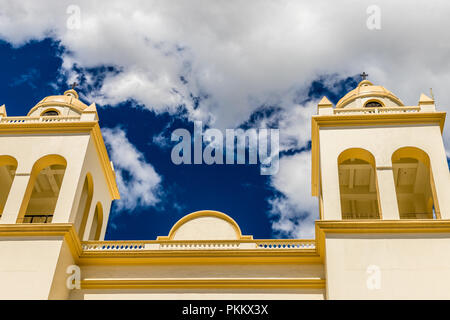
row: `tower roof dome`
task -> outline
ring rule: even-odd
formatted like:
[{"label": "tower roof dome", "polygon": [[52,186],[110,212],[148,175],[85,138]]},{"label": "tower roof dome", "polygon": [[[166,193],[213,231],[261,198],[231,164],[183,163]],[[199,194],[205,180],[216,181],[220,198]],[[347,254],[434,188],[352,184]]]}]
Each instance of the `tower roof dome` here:
[{"label": "tower roof dome", "polygon": [[63,95],[56,95],[48,96],[43,99],[38,103],[28,112],[28,117],[36,110],[41,107],[67,107],[80,113],[89,106],[79,100],[78,93],[73,89],[65,91]]},{"label": "tower roof dome", "polygon": [[404,106],[403,102],[396,96],[393,93],[382,86],[377,85],[373,85],[369,80],[364,80],[359,83],[357,87],[349,92],[340,99],[336,105],[336,108],[343,108],[349,106],[350,104],[354,105],[351,107],[362,107],[362,105],[353,103],[359,100],[363,100],[368,101],[373,99],[377,99],[381,100],[383,106]]}]

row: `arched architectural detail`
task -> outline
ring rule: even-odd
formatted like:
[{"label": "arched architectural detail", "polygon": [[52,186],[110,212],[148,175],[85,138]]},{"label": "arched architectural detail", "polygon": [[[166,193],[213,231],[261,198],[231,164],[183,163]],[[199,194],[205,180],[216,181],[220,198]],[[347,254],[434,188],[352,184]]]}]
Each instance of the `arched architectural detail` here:
[{"label": "arched architectural detail", "polygon": [[62,111],[64,115],[65,114],[74,115],[81,114],[88,106],[78,99],[78,93],[72,89],[67,91],[62,95],[49,96],[44,98],[37,104],[28,112],[27,116],[41,116],[43,112],[51,110],[56,110],[60,115]]},{"label": "arched architectural detail", "polygon": [[342,219],[380,219],[381,214],[377,182],[375,160],[374,156],[367,150],[360,148],[351,148],[342,152],[338,157],[339,187],[340,193],[341,209]]},{"label": "arched architectural detail", "polygon": [[379,103],[384,107],[396,107],[404,105],[402,101],[396,96],[391,92],[382,86],[377,85],[373,85],[369,80],[364,80],[359,83],[357,87],[349,92],[340,99],[336,105],[336,108],[359,108],[364,106],[367,102],[371,101],[375,101]]},{"label": "arched architectural detail", "polygon": [[430,159],[427,153],[421,149],[409,146],[397,149],[392,155],[392,162],[395,186],[398,206],[401,219],[441,219],[438,201],[435,188],[434,180],[430,163]]},{"label": "arched architectural detail", "polygon": [[0,158],[0,218],[1,218],[12,184],[14,178],[18,163],[14,157],[6,155],[2,155]]},{"label": "arched architectural detail", "polygon": [[88,172],[85,177],[76,214],[75,219],[75,229],[77,230],[80,240],[82,240],[85,232],[87,220],[88,218],[92,202],[94,185],[93,184],[93,179],[91,173]]},{"label": "arched architectural detail", "polygon": [[7,165],[9,165],[17,167],[18,163],[16,159],[14,157],[7,155],[1,155],[0,158],[0,166]]},{"label": "arched architectural detail", "polygon": [[350,148],[341,152],[338,157],[338,164],[339,164],[350,159],[360,159],[371,164],[374,168],[375,166],[375,159],[371,152],[365,149],[361,148]]},{"label": "arched architectural detail", "polygon": [[87,240],[99,240],[102,228],[103,222],[103,207],[101,203],[102,202],[97,202],[94,213],[90,230],[89,239]]},{"label": "arched architectural detail", "polygon": [[246,236],[242,235],[240,228],[236,221],[229,216],[219,211],[206,210],[202,210],[187,215],[177,221],[170,231],[168,236],[159,236],[157,240],[189,240],[188,238],[194,237],[198,240],[212,240],[212,238],[217,239],[228,240],[233,239],[237,240],[248,239],[252,239],[252,236]]},{"label": "arched architectural detail", "polygon": [[60,110],[55,109],[57,108],[46,108],[48,109],[44,109],[41,113],[40,116],[48,116],[47,113],[54,112],[58,114],[54,116],[58,116],[62,114],[61,113]]},{"label": "arched architectural detail", "polygon": [[370,104],[376,103],[374,104],[379,104],[379,107],[385,107],[385,103],[380,99],[370,99],[364,103],[364,107],[374,107]]},{"label": "arched architectural detail", "polygon": [[50,223],[52,219],[58,198],[67,163],[66,159],[60,155],[53,154],[44,156],[37,160],[33,166],[23,200],[18,214],[17,223]]}]

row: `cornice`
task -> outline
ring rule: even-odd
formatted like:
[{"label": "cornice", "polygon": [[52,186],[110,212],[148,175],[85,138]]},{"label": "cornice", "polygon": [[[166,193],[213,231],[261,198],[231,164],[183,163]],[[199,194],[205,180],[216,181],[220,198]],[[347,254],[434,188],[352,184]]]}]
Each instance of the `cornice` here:
[{"label": "cornice", "polygon": [[177,289],[175,288],[186,289],[192,288],[199,289],[225,289],[229,288],[238,289],[252,289],[256,288],[261,289],[325,289],[325,279],[309,279],[287,278],[254,278],[250,279],[230,278],[186,278],[184,279],[85,279],[81,280],[81,289]]},{"label": "cornice", "polygon": [[73,224],[59,223],[49,223],[47,224],[0,224],[0,238],[5,237],[15,237],[28,238],[31,240],[37,237],[52,237],[64,239],[70,248],[73,258],[77,261],[82,252],[81,244]]},{"label": "cornice", "polygon": [[322,259],[325,257],[325,239],[328,234],[357,234],[361,235],[374,234],[448,234],[450,238],[450,220],[411,219],[399,220],[377,220],[340,220],[316,221],[315,229],[316,241],[316,247]]},{"label": "cornice", "polygon": [[255,250],[249,249],[223,250],[204,250],[194,249],[192,250],[148,250],[126,251],[84,251],[80,257],[80,263],[84,265],[113,265],[144,264],[320,264],[321,260],[315,249],[289,250],[276,250],[272,249],[268,250],[260,249]]}]

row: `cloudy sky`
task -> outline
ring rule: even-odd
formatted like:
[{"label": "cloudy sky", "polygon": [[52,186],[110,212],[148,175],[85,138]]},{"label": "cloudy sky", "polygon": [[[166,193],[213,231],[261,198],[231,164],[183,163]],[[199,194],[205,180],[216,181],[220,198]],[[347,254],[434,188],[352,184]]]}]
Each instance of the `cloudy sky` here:
[{"label": "cloudy sky", "polygon": [[[63,92],[76,80],[82,101],[97,104],[103,134],[116,169],[122,200],[114,202],[106,239],[153,239],[166,234],[180,217],[196,210],[213,209],[227,213],[239,223],[244,233],[260,238],[282,237],[309,238],[314,236],[314,220],[318,218],[317,199],[310,196],[310,119],[321,97],[325,94],[333,103],[359,83],[361,71],[368,72],[370,80],[391,90],[407,105],[416,105],[421,93],[429,94],[432,87],[438,110],[449,111],[450,95],[447,87],[450,82],[450,1],[256,1],[246,0],[132,1],[14,1],[0,0],[0,104],[6,103],[8,115],[23,115],[43,97]],[[279,173],[262,177],[258,165],[174,165],[169,155],[175,143],[170,138],[175,128],[184,128],[193,133],[193,121],[202,121],[205,128],[229,129],[234,128],[272,128],[280,131],[280,158]],[[447,127],[443,133],[448,155],[450,157],[450,131]]]}]

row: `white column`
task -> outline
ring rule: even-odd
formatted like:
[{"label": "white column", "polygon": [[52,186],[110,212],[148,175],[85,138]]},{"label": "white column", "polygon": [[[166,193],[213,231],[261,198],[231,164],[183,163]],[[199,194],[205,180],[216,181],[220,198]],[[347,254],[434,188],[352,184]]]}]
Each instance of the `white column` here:
[{"label": "white column", "polygon": [[337,161],[330,162],[321,164],[321,186],[323,198],[323,220],[342,220],[340,197],[339,179]]},{"label": "white column", "polygon": [[76,198],[76,193],[80,182],[81,164],[72,164],[74,163],[68,165],[65,172],[62,183],[55,209],[52,221],[52,223],[68,223],[71,215],[71,211],[74,210],[74,202]]},{"label": "white column", "polygon": [[396,191],[393,173],[392,167],[377,167],[377,181],[378,185],[379,199],[381,210],[382,220],[396,220],[400,219],[398,207]]},{"label": "white column", "polygon": [[442,139],[440,135],[440,131],[436,130],[437,131],[436,138],[430,138],[433,142],[433,146],[432,150],[429,154],[436,193],[438,203],[441,216],[441,219],[450,219],[450,175],[445,151]]},{"label": "white column", "polygon": [[13,180],[9,194],[4,208],[2,217],[0,220],[0,224],[12,224],[16,223],[20,208],[22,204],[23,200],[30,177],[30,173],[17,173],[17,171]]}]

